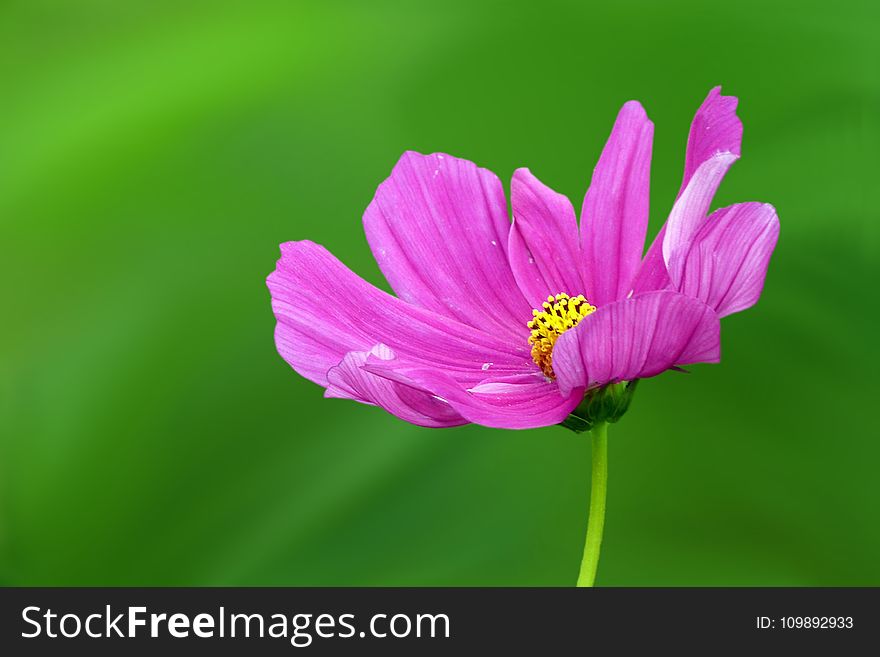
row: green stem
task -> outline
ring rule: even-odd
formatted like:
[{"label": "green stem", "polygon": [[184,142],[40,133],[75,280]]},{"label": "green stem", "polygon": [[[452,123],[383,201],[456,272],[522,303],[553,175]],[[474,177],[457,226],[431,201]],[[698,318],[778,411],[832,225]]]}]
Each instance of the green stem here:
[{"label": "green stem", "polygon": [[592,440],[592,467],[591,492],[588,525],[582,562],[577,583],[577,587],[592,587],[595,580],[603,534],[607,486],[607,422],[597,422],[591,430]]}]

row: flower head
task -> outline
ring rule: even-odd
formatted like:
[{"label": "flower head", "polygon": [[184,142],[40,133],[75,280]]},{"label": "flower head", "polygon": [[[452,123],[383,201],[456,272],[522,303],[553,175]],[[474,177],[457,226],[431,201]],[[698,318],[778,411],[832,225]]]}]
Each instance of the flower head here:
[{"label": "flower head", "polygon": [[742,126],[735,112],[738,99],[721,95],[716,87],[696,112],[687,145],[684,180],[666,223],[643,258],[648,217],[649,173],[653,128],[639,102],[624,104],[593,174],[578,223],[570,200],[545,186],[525,168],[514,172],[511,187],[512,224],[500,179],[469,161],[441,154],[405,152],[364,213],[364,229],[375,258],[397,297],[387,294],[358,277],[322,247],[307,241],[282,243],[282,256],[267,281],[277,322],[275,334],[278,352],[298,373],[327,389],[325,395],[376,405],[409,422],[436,428],[473,422],[499,428],[527,428],[562,423],[588,393],[607,385],[654,376],[677,366],[720,360],[720,317],[748,308],[758,300],[780,227],[774,208],[764,203],[741,203],[709,213],[710,203],[725,173],[740,154]]}]

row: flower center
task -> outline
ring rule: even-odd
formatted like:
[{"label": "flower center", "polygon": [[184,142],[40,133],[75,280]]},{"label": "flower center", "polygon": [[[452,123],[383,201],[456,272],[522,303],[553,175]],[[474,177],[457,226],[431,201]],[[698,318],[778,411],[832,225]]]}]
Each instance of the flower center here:
[{"label": "flower center", "polygon": [[563,293],[553,296],[548,296],[547,300],[542,305],[543,310],[532,310],[533,318],[528,324],[531,334],[528,341],[532,346],[531,354],[534,361],[542,370],[547,377],[556,378],[552,368],[552,349],[559,336],[567,330],[574,327],[585,317],[595,311],[596,307],[590,304],[582,294],[572,298]]}]

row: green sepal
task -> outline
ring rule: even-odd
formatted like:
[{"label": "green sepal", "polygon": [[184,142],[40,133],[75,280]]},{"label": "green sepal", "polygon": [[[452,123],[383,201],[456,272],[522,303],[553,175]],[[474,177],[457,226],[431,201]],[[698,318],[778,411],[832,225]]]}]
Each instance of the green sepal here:
[{"label": "green sepal", "polygon": [[601,422],[615,423],[625,414],[629,407],[639,379],[608,385],[588,391],[581,402],[560,425],[577,433],[589,432],[595,424]]}]

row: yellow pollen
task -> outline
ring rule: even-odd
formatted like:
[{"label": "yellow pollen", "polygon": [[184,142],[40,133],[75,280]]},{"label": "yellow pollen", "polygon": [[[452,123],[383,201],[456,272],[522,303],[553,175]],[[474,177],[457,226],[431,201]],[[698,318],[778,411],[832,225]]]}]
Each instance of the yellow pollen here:
[{"label": "yellow pollen", "polygon": [[533,318],[528,324],[531,334],[528,341],[532,346],[531,354],[534,361],[542,370],[547,377],[556,378],[552,368],[552,352],[555,342],[562,333],[575,326],[585,317],[595,311],[596,307],[590,304],[582,294],[572,298],[563,293],[553,296],[548,296],[547,301],[543,302],[541,310],[532,310]]}]

